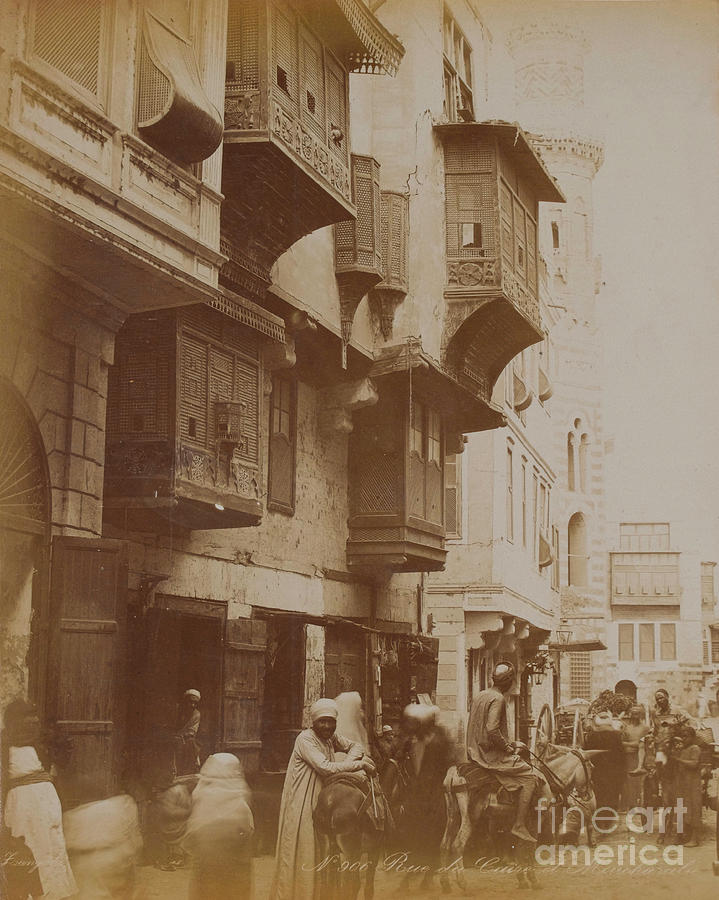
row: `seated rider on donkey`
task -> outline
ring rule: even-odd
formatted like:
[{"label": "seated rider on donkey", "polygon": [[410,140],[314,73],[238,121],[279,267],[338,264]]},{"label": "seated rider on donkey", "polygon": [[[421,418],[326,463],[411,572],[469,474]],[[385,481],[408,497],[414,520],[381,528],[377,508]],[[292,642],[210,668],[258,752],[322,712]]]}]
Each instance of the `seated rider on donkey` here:
[{"label": "seated rider on donkey", "polygon": [[493,686],[480,692],[472,705],[467,732],[467,750],[469,758],[483,768],[490,771],[504,788],[518,793],[515,821],[511,831],[514,836],[530,843],[536,841],[528,827],[528,816],[533,796],[537,788],[539,775],[530,764],[520,757],[518,750],[523,745],[508,741],[506,698],[514,686],[516,674],[514,666],[507,661],[495,665],[492,675]]}]

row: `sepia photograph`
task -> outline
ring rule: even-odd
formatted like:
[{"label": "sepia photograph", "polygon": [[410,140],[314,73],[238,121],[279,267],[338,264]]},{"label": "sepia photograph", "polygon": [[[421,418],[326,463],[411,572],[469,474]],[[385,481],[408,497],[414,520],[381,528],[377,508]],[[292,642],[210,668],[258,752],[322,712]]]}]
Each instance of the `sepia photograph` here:
[{"label": "sepia photograph", "polygon": [[0,899],[15,900],[320,900],[538,896],[716,900],[719,881],[719,0],[6,0],[0,6]]}]

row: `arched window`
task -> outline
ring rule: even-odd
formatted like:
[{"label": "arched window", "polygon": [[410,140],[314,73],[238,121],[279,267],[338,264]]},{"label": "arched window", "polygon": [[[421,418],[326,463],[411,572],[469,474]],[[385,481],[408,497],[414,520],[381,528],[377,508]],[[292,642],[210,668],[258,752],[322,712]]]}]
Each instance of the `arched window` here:
[{"label": "arched window", "polygon": [[586,587],[588,583],[588,544],[586,522],[582,512],[576,512],[570,519],[568,525],[568,578],[570,586],[579,587]]},{"label": "arched window", "polygon": [[573,491],[576,489],[575,482],[575,454],[574,435],[570,432],[567,437],[567,468],[568,490]]},{"label": "arched window", "polygon": [[589,454],[589,436],[585,433],[581,435],[578,454],[579,456],[579,481],[581,493],[587,493],[589,484],[588,470]]}]

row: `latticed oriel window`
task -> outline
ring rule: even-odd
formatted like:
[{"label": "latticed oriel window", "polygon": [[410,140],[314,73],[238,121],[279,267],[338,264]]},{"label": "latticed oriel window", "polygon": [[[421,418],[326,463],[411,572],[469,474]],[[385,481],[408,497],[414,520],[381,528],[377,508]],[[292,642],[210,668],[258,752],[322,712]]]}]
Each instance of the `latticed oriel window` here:
[{"label": "latticed oriel window", "polygon": [[580,652],[572,652],[569,654],[570,660],[570,692],[572,698],[591,700],[592,696],[591,671],[591,658],[590,653],[586,651]]},{"label": "latticed oriel window", "polygon": [[445,117],[450,121],[470,121],[474,119],[472,58],[472,48],[451,14],[445,6],[443,20],[444,80],[445,93],[444,110]]},{"label": "latticed oriel window", "polygon": [[297,389],[296,382],[287,376],[276,374],[273,378],[270,405],[270,426],[268,476],[268,508],[291,514],[295,510]]}]

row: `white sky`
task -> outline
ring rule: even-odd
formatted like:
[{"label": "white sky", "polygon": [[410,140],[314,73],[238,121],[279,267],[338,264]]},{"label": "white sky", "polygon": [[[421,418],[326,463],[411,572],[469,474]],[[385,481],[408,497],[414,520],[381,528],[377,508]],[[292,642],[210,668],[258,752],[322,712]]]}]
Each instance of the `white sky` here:
[{"label": "white sky", "polygon": [[504,118],[515,118],[504,48],[508,30],[541,17],[580,25],[592,44],[585,62],[585,113],[593,135],[604,140],[605,161],[595,180],[595,253],[602,256],[603,287],[597,302],[605,349],[605,438],[614,437],[614,451],[607,457],[608,521],[654,519],[673,523],[673,544],[709,559],[719,560],[719,169],[719,3],[715,0],[575,0],[567,3],[544,0],[490,0],[481,4],[481,12],[493,35],[495,75],[490,74],[490,103],[495,111],[499,93],[508,89]]}]

